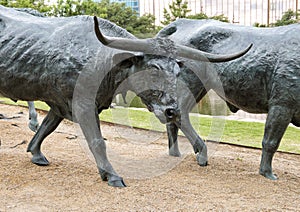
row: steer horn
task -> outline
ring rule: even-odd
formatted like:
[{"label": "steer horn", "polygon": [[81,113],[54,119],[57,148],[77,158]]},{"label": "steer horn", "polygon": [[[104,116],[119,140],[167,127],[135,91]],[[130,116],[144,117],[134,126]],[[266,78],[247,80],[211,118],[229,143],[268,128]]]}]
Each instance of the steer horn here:
[{"label": "steer horn", "polygon": [[177,44],[169,39],[162,38],[142,39],[132,39],[116,37],[110,37],[104,36],[101,32],[99,28],[98,20],[96,16],[94,16],[95,32],[98,39],[102,44],[112,48],[129,51],[139,52],[143,52],[147,54],[153,54],[166,55],[176,57],[181,57],[200,61],[213,62],[215,63],[220,62],[225,62],[233,60],[238,58],[242,56],[248,52],[251,49],[252,45],[251,43],[247,48],[240,52],[234,54],[224,55],[218,55],[205,52],[192,48],[183,45]]}]

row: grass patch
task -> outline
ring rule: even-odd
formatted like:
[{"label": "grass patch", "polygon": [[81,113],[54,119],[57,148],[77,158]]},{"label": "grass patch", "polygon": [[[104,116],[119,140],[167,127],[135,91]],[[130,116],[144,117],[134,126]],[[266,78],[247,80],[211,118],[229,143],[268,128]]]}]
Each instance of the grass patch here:
[{"label": "grass patch", "polygon": [[[246,122],[242,121],[226,120],[218,118],[190,116],[191,122],[193,126],[200,136],[205,139],[216,140],[246,146],[261,148],[261,144],[264,131],[264,123],[254,122]],[[121,124],[125,124],[129,126],[144,128],[163,132],[166,131],[166,127],[158,121],[154,114],[143,110],[138,110],[123,108],[118,108],[116,109],[111,109],[103,111],[100,115],[101,120]],[[295,127],[289,126],[280,144],[279,150],[289,152],[300,153],[300,129]]]},{"label": "grass patch", "polygon": [[[27,107],[28,106],[26,101],[18,101],[17,103],[13,101],[10,99],[5,98],[1,97],[0,96],[0,101],[1,103],[14,105],[25,106]],[[35,101],[35,106],[37,109],[46,110],[48,111],[50,109],[48,105],[46,103],[39,101]]]},{"label": "grass patch", "polygon": [[[225,142],[242,145],[261,148],[261,144],[264,130],[264,124],[256,122],[245,122],[241,121],[225,120],[217,118],[206,117],[190,116],[192,124],[200,136],[205,139],[218,140]],[[136,110],[138,109],[117,108],[105,110],[100,114],[100,119],[104,121],[126,125],[141,128],[164,132],[166,131],[166,127],[158,121],[154,114],[144,110],[145,109]],[[279,150],[289,152],[300,153],[300,129],[289,126],[281,142]],[[16,103],[10,100],[4,98],[0,98],[0,101],[4,103],[10,104],[27,106],[27,102],[19,101]],[[36,108],[47,110],[50,109],[44,102],[35,102]]]}]

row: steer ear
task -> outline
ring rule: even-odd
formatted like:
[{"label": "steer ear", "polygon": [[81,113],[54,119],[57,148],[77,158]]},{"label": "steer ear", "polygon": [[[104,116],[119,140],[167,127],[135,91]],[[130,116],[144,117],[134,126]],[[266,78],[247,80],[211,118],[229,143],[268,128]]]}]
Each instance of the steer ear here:
[{"label": "steer ear", "polygon": [[114,65],[118,65],[122,68],[128,68],[135,64],[140,60],[144,58],[144,55],[142,54],[135,54],[127,52],[123,52],[125,53],[119,53],[114,55],[113,58],[113,63]]}]

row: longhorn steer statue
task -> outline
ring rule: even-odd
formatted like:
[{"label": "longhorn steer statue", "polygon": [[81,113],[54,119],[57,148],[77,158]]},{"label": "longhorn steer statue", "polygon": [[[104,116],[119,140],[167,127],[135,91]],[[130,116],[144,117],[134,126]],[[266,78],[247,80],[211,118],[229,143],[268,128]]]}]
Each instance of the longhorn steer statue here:
[{"label": "longhorn steer statue", "polygon": [[[40,100],[45,102],[50,106],[50,110],[36,133],[30,142],[27,151],[32,153],[32,162],[39,165],[48,165],[48,161],[42,153],[40,148],[43,141],[49,134],[53,132],[64,118],[78,122],[88,143],[90,149],[93,154],[102,179],[107,180],[109,185],[119,187],[125,187],[123,180],[114,170],[107,158],[105,143],[99,129],[100,125],[98,113],[109,107],[118,87],[130,77],[134,77],[143,71],[142,76],[148,75],[147,81],[142,77],[136,77],[134,81],[137,85],[125,88],[134,90],[146,103],[149,108],[154,108],[161,121],[167,122],[172,113],[177,110],[176,96],[173,95],[176,88],[176,79],[180,68],[176,60],[170,57],[175,50],[177,56],[200,60],[207,59],[218,62],[231,60],[244,55],[247,50],[226,57],[210,54],[180,45],[174,45],[169,39],[159,39],[139,40],[125,30],[105,20],[94,17],[94,22],[91,16],[80,16],[65,18],[52,18],[38,17],[22,12],[0,6],[0,94],[14,100],[24,100],[29,101]],[[104,45],[100,44],[95,35],[94,27],[98,38]],[[106,45],[127,51],[122,51],[105,46]],[[115,38],[104,37],[99,30],[99,24],[103,35]],[[144,86],[147,90],[141,90]],[[134,53],[128,51],[139,51]]]},{"label": "longhorn steer statue", "polygon": [[[272,167],[272,161],[274,154],[278,148],[283,135],[289,123],[300,126],[300,54],[299,50],[300,42],[300,24],[286,26],[266,29],[234,25],[211,20],[191,20],[181,19],[172,23],[159,32],[158,37],[170,39],[179,44],[195,48],[204,51],[214,53],[229,53],[253,42],[253,47],[248,54],[236,60],[224,63],[214,65],[215,74],[207,64],[201,62],[197,64],[198,70],[182,70],[181,72],[195,97],[199,101],[209,89],[213,89],[222,98],[227,101],[231,111],[235,112],[240,109],[250,113],[268,113],[262,144],[262,155],[259,173],[269,179],[276,180],[277,176],[273,174]],[[180,155],[177,144],[177,134],[178,128],[176,123],[170,123],[168,127],[170,145],[176,150],[173,154]],[[204,151],[201,164],[205,163],[204,159],[206,156]],[[187,109],[181,113],[188,113]]]}]

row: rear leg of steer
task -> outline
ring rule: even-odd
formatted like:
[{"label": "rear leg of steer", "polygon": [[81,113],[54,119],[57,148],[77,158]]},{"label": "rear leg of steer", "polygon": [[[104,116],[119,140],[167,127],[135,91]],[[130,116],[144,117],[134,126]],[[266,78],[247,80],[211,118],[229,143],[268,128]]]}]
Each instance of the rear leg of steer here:
[{"label": "rear leg of steer", "polygon": [[39,124],[37,118],[37,113],[35,109],[34,102],[28,101],[27,104],[28,102],[29,114],[29,123],[28,125],[30,129],[34,132],[38,132],[37,131],[39,127]]},{"label": "rear leg of steer", "polygon": [[266,122],[264,136],[262,144],[263,147],[259,173],[265,177],[272,180],[277,180],[277,175],[273,174],[272,167],[272,161],[274,154],[278,148],[285,131],[292,119],[292,115],[293,111],[288,108],[280,106],[272,106],[269,110]]},{"label": "rear leg of steer", "polygon": [[42,154],[41,149],[41,145],[44,139],[56,129],[59,124],[63,119],[55,114],[51,108],[47,115],[44,119],[39,129],[30,142],[27,149],[27,152],[31,152],[32,156],[33,156],[31,161],[35,164],[44,166],[49,164],[49,163],[45,156]]},{"label": "rear leg of steer", "polygon": [[168,123],[166,124],[168,137],[169,150],[169,154],[170,156],[179,157],[181,156],[181,154],[179,150],[178,143],[178,128],[176,124],[174,123]]}]

